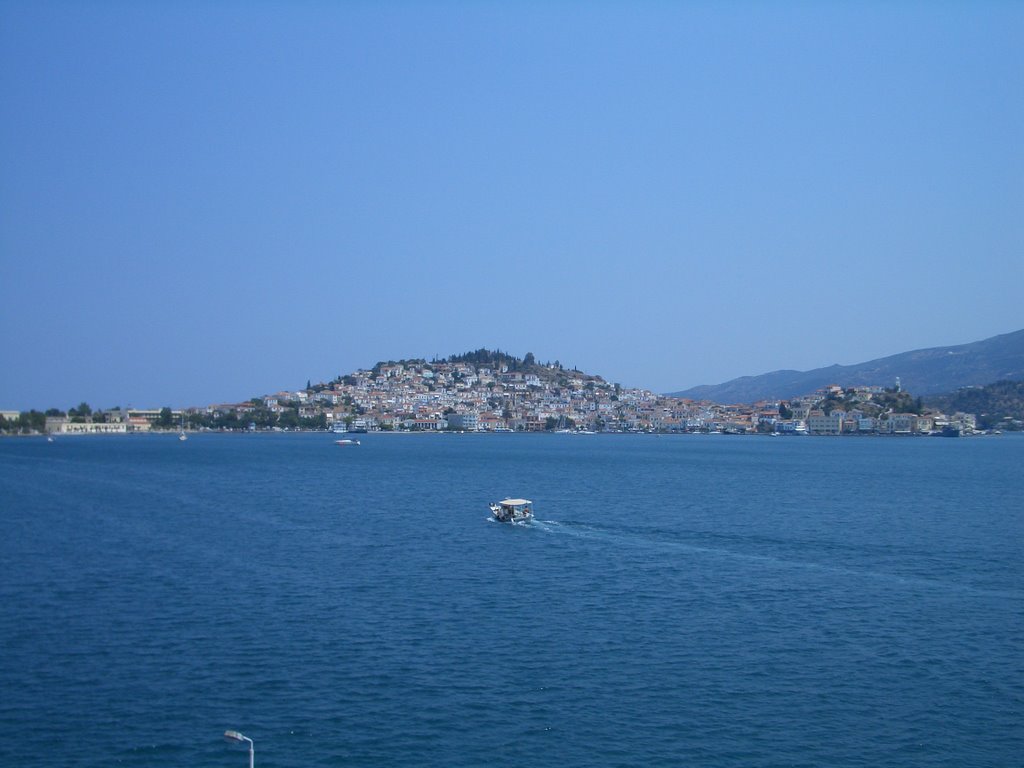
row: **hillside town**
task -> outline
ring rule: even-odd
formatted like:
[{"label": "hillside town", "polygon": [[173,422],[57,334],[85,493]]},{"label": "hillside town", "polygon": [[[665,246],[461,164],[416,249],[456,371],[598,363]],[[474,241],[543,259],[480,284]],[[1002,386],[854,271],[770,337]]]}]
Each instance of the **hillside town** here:
[{"label": "hillside town", "polygon": [[395,431],[424,432],[624,432],[801,435],[968,435],[980,432],[976,415],[958,412],[947,414],[928,409],[898,384],[845,388],[838,383],[790,400],[731,405],[660,395],[644,389],[622,387],[598,376],[563,367],[559,362],[538,364],[530,353],[523,360],[500,352],[482,350],[441,360],[389,361],[298,390],[272,393],[243,402],[182,409],[113,409],[95,412],[84,403],[65,412],[36,413],[30,424],[19,412],[0,412],[0,429],[24,425],[28,430],[53,434],[144,432],[158,430],[283,430],[313,429],[360,432]]}]

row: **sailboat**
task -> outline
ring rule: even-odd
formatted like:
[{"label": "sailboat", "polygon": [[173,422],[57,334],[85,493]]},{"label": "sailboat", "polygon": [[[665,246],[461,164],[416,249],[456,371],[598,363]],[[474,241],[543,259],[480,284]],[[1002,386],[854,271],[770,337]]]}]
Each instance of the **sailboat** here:
[{"label": "sailboat", "polygon": [[180,431],[178,437],[179,441],[186,441],[188,438],[184,430],[184,420],[183,415],[181,416]]}]

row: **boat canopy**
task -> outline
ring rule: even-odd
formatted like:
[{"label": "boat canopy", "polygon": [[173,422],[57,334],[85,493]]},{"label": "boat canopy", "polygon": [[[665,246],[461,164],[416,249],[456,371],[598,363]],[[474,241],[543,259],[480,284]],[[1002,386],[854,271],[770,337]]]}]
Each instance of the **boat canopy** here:
[{"label": "boat canopy", "polygon": [[500,502],[500,506],[518,506],[529,505],[533,503],[528,500],[522,499],[506,499]]}]

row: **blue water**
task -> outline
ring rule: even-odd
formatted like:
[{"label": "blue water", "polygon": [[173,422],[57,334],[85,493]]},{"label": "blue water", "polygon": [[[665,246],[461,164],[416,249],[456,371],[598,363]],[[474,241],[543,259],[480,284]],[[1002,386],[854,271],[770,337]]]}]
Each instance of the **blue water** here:
[{"label": "blue water", "polygon": [[[1024,736],[1024,438],[931,439],[508,435],[367,435],[359,447],[336,447],[328,435],[130,436],[0,440],[0,766],[244,766],[246,750],[220,739],[227,728],[254,738],[258,766],[876,766],[1021,766]],[[509,495],[534,499],[538,519],[528,527],[491,523],[486,504]]]}]

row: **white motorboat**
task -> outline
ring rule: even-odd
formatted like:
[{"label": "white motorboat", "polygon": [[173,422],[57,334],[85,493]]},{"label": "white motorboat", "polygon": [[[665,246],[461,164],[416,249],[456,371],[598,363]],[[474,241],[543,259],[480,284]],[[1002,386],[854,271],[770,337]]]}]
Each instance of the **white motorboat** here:
[{"label": "white motorboat", "polygon": [[532,501],[524,499],[512,499],[508,498],[500,502],[490,504],[490,509],[496,520],[500,522],[523,522],[533,519]]}]

